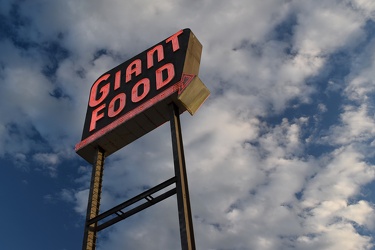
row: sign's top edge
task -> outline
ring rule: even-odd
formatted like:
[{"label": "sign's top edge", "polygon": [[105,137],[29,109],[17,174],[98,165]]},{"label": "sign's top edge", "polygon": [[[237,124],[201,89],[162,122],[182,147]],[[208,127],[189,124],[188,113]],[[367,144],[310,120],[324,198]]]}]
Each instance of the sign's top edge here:
[{"label": "sign's top edge", "polygon": [[[129,62],[131,62],[133,61],[143,53],[144,53],[148,51],[158,45],[164,42],[174,35],[175,33],[174,33],[168,37],[142,51],[135,55],[130,58],[129,58],[112,68],[111,68],[105,72],[100,75],[99,76],[94,82],[98,80],[105,75],[109,73],[109,72],[117,69],[123,67],[123,65]],[[192,32],[190,28],[183,28],[185,29],[181,29],[178,31],[176,33],[182,31],[184,32],[182,33],[188,32],[188,33]],[[91,90],[94,84],[93,83],[90,89]]]}]

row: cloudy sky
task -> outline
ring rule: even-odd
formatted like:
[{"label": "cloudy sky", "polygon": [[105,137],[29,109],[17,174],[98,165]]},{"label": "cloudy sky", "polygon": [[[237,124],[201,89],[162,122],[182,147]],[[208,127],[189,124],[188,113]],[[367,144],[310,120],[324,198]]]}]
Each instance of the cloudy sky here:
[{"label": "cloudy sky", "polygon": [[[74,152],[74,146],[81,138],[90,87],[101,74],[184,28],[190,28],[203,44],[200,77],[211,91],[211,96],[194,117],[186,113],[181,116],[197,250],[293,249],[309,250],[322,249],[374,249],[375,215],[375,2],[371,0],[207,0],[203,1],[141,0],[66,0],[44,1],[5,0],[0,2],[0,185],[1,206],[0,249],[13,250],[27,249],[72,250],[81,248],[91,166]],[[106,159],[103,186],[102,209],[108,209],[143,191],[173,176],[173,166],[169,123],[165,124]],[[176,200],[174,196],[99,233],[98,249],[180,249]]]}]

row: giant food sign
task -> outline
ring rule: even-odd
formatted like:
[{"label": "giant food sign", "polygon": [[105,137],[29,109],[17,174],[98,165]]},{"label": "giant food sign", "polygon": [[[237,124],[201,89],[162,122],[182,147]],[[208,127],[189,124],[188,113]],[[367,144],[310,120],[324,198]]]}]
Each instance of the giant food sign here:
[{"label": "giant food sign", "polygon": [[209,91],[201,81],[198,76],[202,46],[190,29],[185,29],[179,31],[156,45],[103,74],[93,83],[90,92],[85,122],[81,141],[75,147],[76,152],[89,162],[93,163],[96,150],[99,146],[106,151],[106,157],[169,120],[169,113],[168,104],[174,103],[178,106],[181,113],[187,110],[192,116],[209,95]]}]

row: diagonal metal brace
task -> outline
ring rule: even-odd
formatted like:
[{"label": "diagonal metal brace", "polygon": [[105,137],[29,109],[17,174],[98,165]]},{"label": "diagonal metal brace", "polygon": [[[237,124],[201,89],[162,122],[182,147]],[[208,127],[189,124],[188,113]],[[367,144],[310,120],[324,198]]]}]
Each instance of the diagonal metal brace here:
[{"label": "diagonal metal brace", "polygon": [[[176,194],[176,187],[156,197],[152,197],[151,195],[175,183],[176,183],[176,177],[173,177],[168,180],[140,194],[110,209],[87,221],[88,226],[100,221],[112,215],[116,215],[116,217],[109,220],[93,228],[93,230],[97,232],[102,230],[122,220],[159,202],[175,194]],[[147,200],[146,202],[137,206],[137,207],[133,208],[128,211],[124,212],[122,210],[127,207],[143,199]],[[152,198],[152,202],[150,202],[150,197]]]},{"label": "diagonal metal brace", "polygon": [[148,202],[142,204],[126,212],[121,213],[121,214],[116,217],[97,226],[95,229],[97,232],[102,230],[114,224],[131,216],[155,204],[175,194],[176,194],[176,188],[174,188],[162,194],[155,198],[154,198],[152,203]]}]

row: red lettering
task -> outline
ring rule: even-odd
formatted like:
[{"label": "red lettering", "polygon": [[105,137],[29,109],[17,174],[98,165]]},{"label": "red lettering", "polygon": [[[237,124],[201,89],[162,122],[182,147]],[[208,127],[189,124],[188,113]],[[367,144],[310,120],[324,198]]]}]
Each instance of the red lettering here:
[{"label": "red lettering", "polygon": [[147,52],[147,67],[148,69],[152,67],[153,65],[153,56],[155,51],[157,51],[158,62],[159,62],[164,59],[164,55],[163,46],[161,45],[157,45],[152,49]]},{"label": "red lettering", "polygon": [[[174,69],[174,65],[172,63],[168,63],[156,70],[156,89],[158,90],[170,82],[174,77],[175,73]],[[163,78],[163,71],[165,71],[165,69],[167,73],[167,77],[164,81]]]},{"label": "red lettering", "polygon": [[110,74],[106,74],[106,75],[101,76],[93,85],[90,93],[89,104],[90,107],[94,107],[101,103],[107,96],[109,92],[109,87],[110,89],[109,83],[107,83],[103,86],[100,89],[101,96],[97,99],[98,87],[99,84],[109,78]]},{"label": "red lettering", "polygon": [[[125,106],[126,102],[126,97],[125,93],[120,93],[112,99],[109,105],[108,110],[108,116],[110,117],[114,117],[120,113],[122,111]],[[119,105],[116,111],[115,108],[115,104],[117,100],[119,101]]]},{"label": "red lettering", "polygon": [[167,43],[171,41],[172,43],[173,52],[174,52],[179,49],[179,43],[178,36],[183,33],[183,30],[181,30],[179,31],[167,39],[166,40]]},{"label": "red lettering", "polygon": [[101,110],[105,108],[105,104],[103,104],[101,105],[92,111],[91,121],[90,124],[90,128],[89,130],[90,132],[96,128],[96,122],[105,116],[104,115],[103,113],[98,114]]},{"label": "red lettering", "polygon": [[126,83],[130,81],[131,80],[131,76],[134,72],[136,77],[137,76],[140,74],[141,74],[141,60],[139,59],[137,59],[133,61],[133,62],[129,64],[126,70]]},{"label": "red lettering", "polygon": [[[143,78],[134,85],[132,89],[131,100],[135,103],[140,101],[149,93],[150,89],[150,82],[148,78]],[[140,96],[139,93],[139,86],[142,85],[143,85],[143,92]]]},{"label": "red lettering", "polygon": [[121,79],[121,70],[117,71],[119,72],[116,72],[115,76],[114,89],[115,90],[116,90],[120,87]]}]

